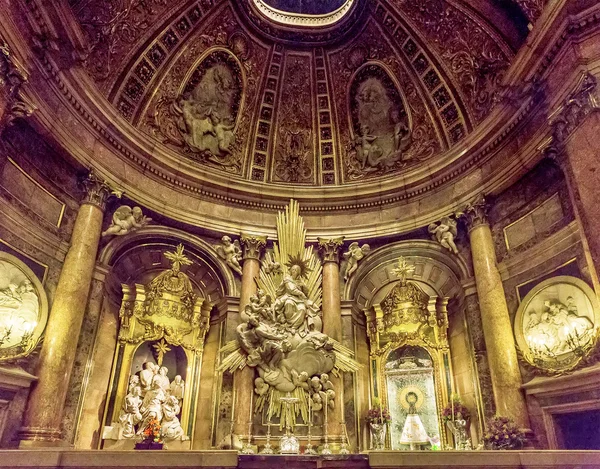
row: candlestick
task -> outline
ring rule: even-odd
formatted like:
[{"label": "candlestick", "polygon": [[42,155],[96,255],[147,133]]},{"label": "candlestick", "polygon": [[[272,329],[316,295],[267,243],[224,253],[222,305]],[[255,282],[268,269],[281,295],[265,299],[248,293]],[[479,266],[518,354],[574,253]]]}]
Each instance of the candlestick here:
[{"label": "candlestick", "polygon": [[305,450],[305,454],[313,455],[318,453],[314,449],[312,443],[312,431],[313,415],[312,400],[309,394],[308,399],[308,411],[309,409],[308,418],[308,440],[307,445]]},{"label": "candlestick", "polygon": [[324,394],[325,399],[324,414],[324,444],[321,453],[327,455],[332,454],[332,452],[329,446],[328,441],[328,396],[326,392]]}]

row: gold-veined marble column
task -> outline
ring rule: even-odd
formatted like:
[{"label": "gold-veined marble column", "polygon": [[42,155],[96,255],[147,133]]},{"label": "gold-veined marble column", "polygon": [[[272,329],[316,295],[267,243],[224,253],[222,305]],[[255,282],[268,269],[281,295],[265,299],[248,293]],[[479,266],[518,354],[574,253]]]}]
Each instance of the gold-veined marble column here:
[{"label": "gold-veined marble column", "polygon": [[65,402],[83,319],[86,309],[102,227],[104,209],[112,189],[91,172],[84,182],[86,194],[76,218],[71,239],[71,245],[67,253],[60,275],[46,329],[37,369],[38,382],[32,387],[25,413],[23,425],[20,434],[21,446],[44,446],[60,444],[60,430]]},{"label": "gold-veined marble column", "polygon": [[524,429],[529,428],[528,413],[524,396],[520,389],[522,383],[514,337],[501,277],[497,267],[495,249],[490,226],[487,217],[485,201],[482,197],[474,203],[467,206],[465,213],[467,220],[476,285],[479,301],[484,336],[497,414],[511,418]]},{"label": "gold-veined marble column", "polygon": [[[342,343],[342,326],[341,309],[339,253],[344,237],[330,239],[318,238],[318,245],[322,258],[323,268],[322,297],[323,333]],[[340,437],[343,433],[342,422],[344,422],[343,389],[343,379],[330,376],[333,385],[336,392],[335,409],[328,416],[328,432],[334,438]]]},{"label": "gold-veined marble column", "polygon": [[[257,290],[255,279],[258,278],[260,270],[260,259],[261,253],[266,244],[266,237],[249,235],[241,233],[241,242],[243,249],[242,283],[241,287],[239,309],[241,318],[244,318],[244,312],[246,305],[250,302],[250,298]],[[250,407],[254,390],[254,378],[255,372],[254,368],[247,366],[241,370],[236,371],[234,375],[234,393],[235,399],[233,409],[234,413],[233,434],[240,436],[247,437],[248,429],[248,424],[251,418],[252,409]]]}]

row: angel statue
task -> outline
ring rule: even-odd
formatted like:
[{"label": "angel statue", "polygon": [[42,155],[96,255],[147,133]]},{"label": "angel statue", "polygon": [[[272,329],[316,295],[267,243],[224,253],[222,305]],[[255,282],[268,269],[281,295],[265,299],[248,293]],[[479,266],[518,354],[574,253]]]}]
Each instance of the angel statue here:
[{"label": "angel statue", "polygon": [[242,269],[240,263],[242,259],[242,251],[238,240],[233,241],[229,236],[223,236],[221,239],[221,244],[215,245],[214,247],[217,253],[225,262],[230,268],[242,276]]},{"label": "angel statue", "polygon": [[439,225],[432,223],[429,225],[428,230],[432,235],[433,239],[440,243],[441,245],[455,254],[458,254],[458,250],[454,240],[457,235],[457,221],[448,217],[443,217],[439,223]]},{"label": "angel statue", "polygon": [[148,224],[152,219],[143,215],[141,208],[137,206],[132,208],[126,205],[122,205],[114,211],[112,218],[112,224],[102,233],[102,237],[112,235],[120,236],[128,234],[137,230]]},{"label": "angel statue", "polygon": [[358,266],[358,262],[364,258],[368,254],[370,250],[370,246],[368,244],[364,244],[360,248],[358,242],[354,242],[349,245],[348,251],[343,254],[344,258],[347,259],[347,262],[345,270],[344,280],[347,281],[353,274],[357,270]]}]

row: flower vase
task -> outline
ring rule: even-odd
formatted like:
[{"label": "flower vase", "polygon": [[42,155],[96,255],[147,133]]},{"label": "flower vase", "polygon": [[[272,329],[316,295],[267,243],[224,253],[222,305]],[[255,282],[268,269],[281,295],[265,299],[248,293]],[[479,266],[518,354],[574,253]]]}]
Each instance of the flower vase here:
[{"label": "flower vase", "polygon": [[379,450],[384,450],[385,448],[386,427],[386,423],[370,423],[371,437],[371,443],[372,449]]}]

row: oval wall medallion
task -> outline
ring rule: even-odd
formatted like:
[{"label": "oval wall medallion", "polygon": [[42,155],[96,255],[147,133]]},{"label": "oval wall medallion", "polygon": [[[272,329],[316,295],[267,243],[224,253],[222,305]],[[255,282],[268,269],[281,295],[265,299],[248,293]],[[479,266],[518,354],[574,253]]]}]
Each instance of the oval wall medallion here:
[{"label": "oval wall medallion", "polygon": [[515,318],[514,331],[516,340],[524,360],[534,367],[550,373],[559,373],[568,371],[574,368],[591,353],[597,343],[600,320],[600,307],[594,291],[583,281],[577,278],[568,276],[558,276],[544,281],[533,288],[522,301]]}]

